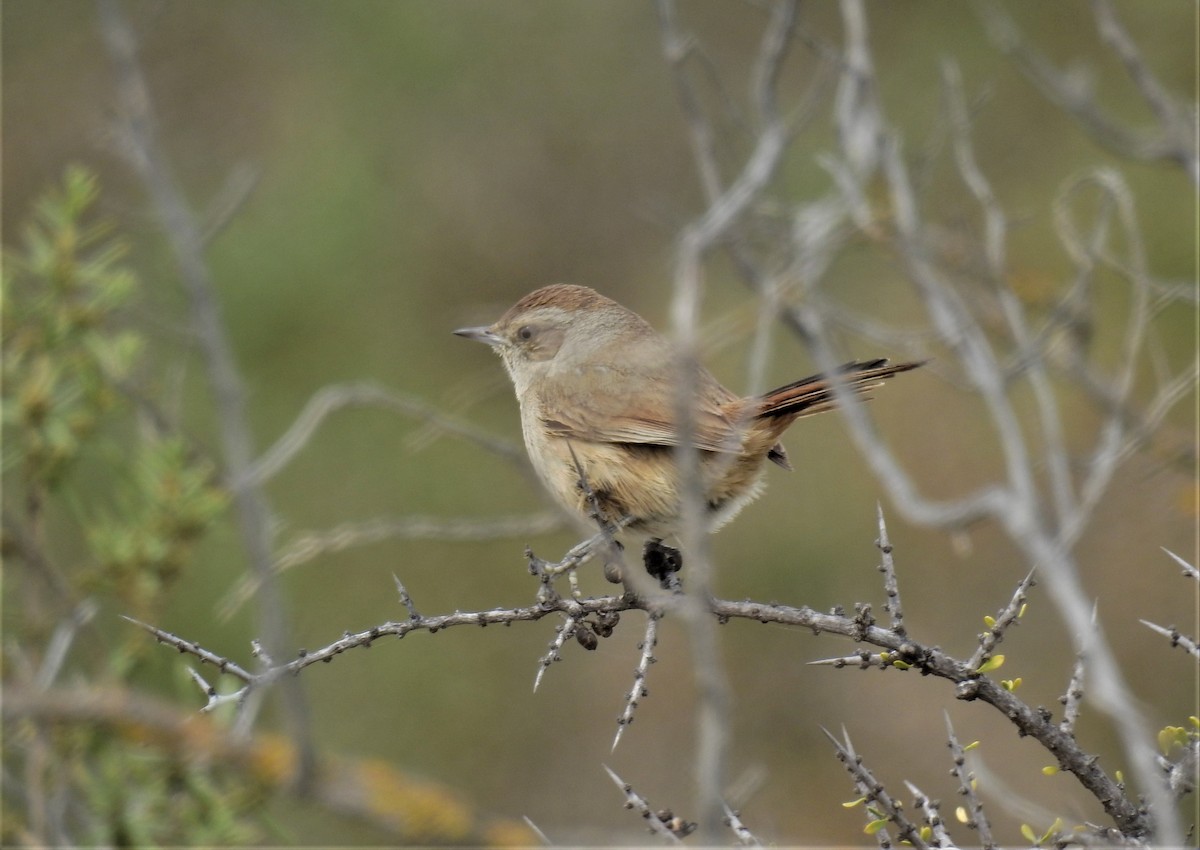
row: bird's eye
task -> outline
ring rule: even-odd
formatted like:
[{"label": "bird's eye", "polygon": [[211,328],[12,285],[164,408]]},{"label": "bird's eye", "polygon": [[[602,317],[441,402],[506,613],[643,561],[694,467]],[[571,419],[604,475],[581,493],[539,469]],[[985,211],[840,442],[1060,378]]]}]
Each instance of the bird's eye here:
[{"label": "bird's eye", "polygon": [[517,332],[517,336],[521,339],[527,341],[531,339],[534,335],[534,329],[530,326],[526,325],[521,327]]}]

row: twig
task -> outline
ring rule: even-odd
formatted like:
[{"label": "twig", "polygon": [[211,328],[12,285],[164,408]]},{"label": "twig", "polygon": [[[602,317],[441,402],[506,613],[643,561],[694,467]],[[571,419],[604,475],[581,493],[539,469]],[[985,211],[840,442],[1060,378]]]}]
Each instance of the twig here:
[{"label": "twig", "polygon": [[637,810],[641,814],[651,832],[660,836],[672,844],[681,844],[680,837],[658,813],[654,812],[649,803],[628,784],[623,781],[611,768],[604,766],[605,770],[613,781],[626,797],[625,808]]},{"label": "twig", "polygon": [[857,667],[861,669],[868,669],[874,667],[885,668],[892,666],[893,658],[891,654],[885,652],[881,653],[872,653],[866,650],[861,650],[851,655],[815,660],[806,663],[811,666],[831,666],[838,669],[849,667]]},{"label": "twig", "polygon": [[568,615],[560,625],[555,628],[556,634],[547,653],[539,660],[538,667],[533,686],[534,693],[538,690],[544,674],[551,664],[561,660],[561,650],[566,641],[570,639],[575,633],[579,623],[577,619]]},{"label": "twig", "polygon": [[953,764],[951,772],[959,782],[959,792],[963,797],[966,804],[967,818],[964,824],[978,833],[980,846],[986,850],[991,850],[996,846],[990,830],[990,825],[984,810],[983,803],[976,790],[976,778],[973,772],[967,769],[965,748],[961,746],[954,732],[948,711],[945,715],[947,729],[948,745],[951,751]]},{"label": "twig", "polygon": [[1075,727],[1079,716],[1084,694],[1082,685],[1085,666],[1085,656],[1081,651],[1076,657],[1071,677],[1066,690],[1060,701],[1064,708],[1060,729],[1066,733],[1073,736]]},{"label": "twig", "polygon": [[881,553],[881,562],[878,569],[883,573],[885,594],[888,597],[883,609],[891,615],[892,623],[892,630],[897,634],[903,636],[905,632],[902,607],[892,551],[892,547],[888,538],[882,504],[877,502],[877,514],[879,534],[876,544]]},{"label": "twig", "polygon": [[80,602],[74,609],[55,629],[48,644],[34,680],[35,687],[41,689],[49,688],[57,677],[72,645],[80,630],[94,618],[99,606],[93,599],[89,598]]},{"label": "twig", "polygon": [[188,672],[194,682],[206,697],[207,703],[199,710],[203,713],[209,713],[222,705],[232,703],[240,705],[248,694],[247,688],[243,687],[234,692],[226,694],[219,694],[215,687],[211,686],[203,677],[192,668],[188,668]]},{"label": "twig", "polygon": [[748,829],[740,819],[739,813],[735,811],[727,805],[725,806],[726,822],[742,846],[761,847],[761,843],[749,828]]},{"label": "twig", "polygon": [[[514,538],[547,533],[562,527],[565,519],[559,511],[528,515],[489,518],[475,517],[447,518],[416,515],[393,518],[377,518],[363,521],[343,523],[327,531],[301,532],[293,538],[274,561],[274,572],[278,574],[322,556],[391,539],[426,539],[463,542]],[[238,581],[218,606],[218,613],[223,619],[232,616],[255,592],[259,582],[255,576],[245,576]]]},{"label": "twig", "polygon": [[[1195,152],[1195,136],[1186,123],[1176,117],[1172,108],[1170,118],[1159,115],[1161,126],[1152,131],[1130,129],[1114,121],[1097,102],[1086,82],[1075,75],[1061,71],[1044,56],[1031,47],[999,3],[989,2],[980,6],[990,38],[1001,50],[1014,56],[1020,69],[1049,101],[1069,112],[1097,143],[1124,157],[1142,160],[1168,160],[1183,167],[1193,182],[1200,182],[1200,169]],[[1154,79],[1137,51],[1121,54],[1121,47],[1132,50],[1132,43],[1115,24],[1116,20],[1105,6],[1093,4],[1102,38],[1118,49],[1118,54],[1156,113],[1161,107],[1158,94],[1162,88],[1154,82],[1151,95],[1147,97],[1146,81]]]},{"label": "twig", "polygon": [[1018,355],[1025,365],[1025,374],[1033,391],[1038,413],[1037,419],[1045,445],[1043,455],[1049,474],[1049,487],[1059,522],[1065,521],[1076,508],[1060,409],[1040,353],[1036,348],[1024,307],[1011,288],[1005,285],[1006,261],[1007,218],[986,177],[976,160],[970,138],[969,118],[960,71],[955,63],[947,61],[943,65],[943,79],[947,90],[955,158],[960,175],[982,210],[984,219],[984,252],[987,275],[999,303]]},{"label": "twig", "polygon": [[920,790],[915,784],[906,780],[905,785],[913,796],[915,805],[922,810],[926,822],[930,829],[934,841],[932,846],[941,848],[956,847],[955,843],[946,830],[944,822],[939,811],[940,803],[931,799]]},{"label": "twig", "polygon": [[246,683],[256,682],[257,677],[236,663],[224,657],[205,649],[195,642],[186,640],[171,633],[122,614],[123,619],[135,625],[153,635],[157,641],[173,647],[181,653],[193,655],[202,662],[215,666],[220,673],[231,675]]},{"label": "twig", "polygon": [[1149,289],[1145,284],[1146,274],[1145,252],[1137,221],[1132,192],[1120,174],[1111,170],[1103,170],[1086,176],[1072,183],[1056,202],[1056,224],[1061,234],[1073,227],[1068,212],[1070,198],[1084,186],[1094,185],[1112,199],[1129,246],[1129,276],[1132,286],[1132,303],[1118,372],[1109,383],[1109,396],[1112,409],[1103,424],[1080,488],[1079,505],[1061,521],[1057,545],[1064,549],[1073,545],[1082,533],[1096,506],[1108,488],[1120,462],[1127,454],[1124,450],[1127,439],[1128,423],[1121,413],[1132,393],[1139,357],[1151,319]]},{"label": "twig", "polygon": [[1018,585],[1009,602],[990,623],[989,627],[980,635],[978,648],[967,663],[976,669],[985,661],[991,657],[996,645],[1002,641],[1008,628],[1017,623],[1025,610],[1028,590],[1036,584],[1032,570]]},{"label": "twig", "polygon": [[1200,571],[1178,555],[1164,548],[1163,551],[1177,563],[1182,568],[1184,576],[1195,580],[1200,580]]},{"label": "twig", "polygon": [[847,732],[843,729],[844,741],[840,741],[825,728],[820,728],[834,746],[838,757],[853,779],[857,792],[869,802],[867,813],[869,821],[868,829],[873,829],[873,833],[881,847],[891,847],[891,838],[882,826],[881,821],[891,822],[898,829],[900,838],[918,849],[929,847],[921,837],[919,829],[910,822],[904,814],[901,806],[888,793],[882,783],[878,781],[855,752]]},{"label": "twig", "polygon": [[258,183],[262,170],[246,163],[240,163],[230,172],[215,198],[211,201],[205,215],[202,237],[202,242],[207,248],[215,239],[234,218],[249,199]]},{"label": "twig", "polygon": [[400,601],[404,606],[409,616],[410,620],[415,621],[420,620],[421,616],[418,611],[413,600],[405,587],[399,578],[393,573],[393,577]]},{"label": "twig", "polygon": [[625,706],[617,721],[617,730],[614,737],[611,749],[615,750],[627,726],[633,722],[636,708],[640,700],[648,695],[645,685],[649,667],[656,661],[653,652],[657,643],[657,626],[662,613],[650,612],[647,618],[646,630],[642,641],[639,645],[640,655],[639,662],[635,670],[633,686],[627,694]]},{"label": "twig", "polygon": [[1167,149],[1164,155],[1177,161],[1185,170],[1195,184],[1200,185],[1200,155],[1197,151],[1196,116],[1170,95],[1151,71],[1143,56],[1117,17],[1111,0],[1091,0],[1098,31],[1105,43],[1112,47],[1124,65],[1128,74],[1158,118],[1163,136],[1163,144]]},{"label": "twig", "polygon": [[276,442],[247,468],[244,474],[247,483],[262,484],[276,475],[305,447],[328,416],[344,408],[379,407],[432,424],[443,431],[465,439],[512,463],[525,472],[529,471],[527,456],[521,448],[469,423],[448,415],[419,398],[394,392],[369,383],[362,382],[349,384],[336,384],[323,387],[312,396],[292,424]]},{"label": "twig", "polygon": [[1176,627],[1163,627],[1143,619],[1141,623],[1155,632],[1170,639],[1172,648],[1178,646],[1195,657],[1200,658],[1200,648],[1194,639],[1182,634]]},{"label": "twig", "polygon": [[523,816],[523,821],[533,832],[542,845],[547,847],[556,846],[540,828],[527,816]]}]

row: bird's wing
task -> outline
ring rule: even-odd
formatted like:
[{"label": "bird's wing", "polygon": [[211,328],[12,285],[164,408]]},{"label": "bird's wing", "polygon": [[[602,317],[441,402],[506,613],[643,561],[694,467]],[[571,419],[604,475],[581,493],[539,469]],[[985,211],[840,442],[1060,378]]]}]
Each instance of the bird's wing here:
[{"label": "bird's wing", "polygon": [[[603,369],[591,369],[585,374],[559,375],[542,383],[540,396],[542,422],[550,434],[592,442],[672,446],[677,445],[675,385],[648,375],[644,369],[617,364]],[[721,412],[719,405],[736,398],[706,372],[701,374],[694,423],[693,445],[701,450],[737,453],[742,448],[736,425]]]}]

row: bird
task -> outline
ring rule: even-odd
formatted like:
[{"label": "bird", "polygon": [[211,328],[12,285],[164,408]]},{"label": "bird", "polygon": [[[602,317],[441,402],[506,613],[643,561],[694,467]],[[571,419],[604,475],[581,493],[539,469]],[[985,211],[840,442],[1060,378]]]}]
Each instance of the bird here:
[{"label": "bird", "polygon": [[[487,344],[500,356],[518,399],[525,448],[536,474],[555,500],[572,513],[645,535],[653,544],[677,535],[681,528],[680,479],[677,460],[680,369],[675,346],[635,312],[589,287],[555,283],[526,294],[491,325],[457,329],[456,335]],[[762,492],[769,462],[789,471],[792,467],[780,437],[798,419],[833,409],[838,404],[835,383],[859,394],[878,386],[886,379],[921,366],[922,362],[891,363],[883,358],[848,362],[831,374],[817,374],[796,380],[760,395],[740,396],[725,387],[702,366],[695,375],[690,438],[698,454],[706,530],[719,530]]]}]

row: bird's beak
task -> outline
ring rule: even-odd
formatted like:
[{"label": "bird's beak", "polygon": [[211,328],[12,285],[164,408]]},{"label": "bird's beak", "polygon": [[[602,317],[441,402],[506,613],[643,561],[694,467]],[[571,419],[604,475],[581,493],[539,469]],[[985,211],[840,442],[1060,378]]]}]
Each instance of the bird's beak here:
[{"label": "bird's beak", "polygon": [[494,347],[502,344],[503,339],[492,331],[489,327],[471,327],[469,328],[464,328],[453,331],[453,334],[469,339],[485,343]]}]

